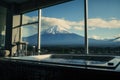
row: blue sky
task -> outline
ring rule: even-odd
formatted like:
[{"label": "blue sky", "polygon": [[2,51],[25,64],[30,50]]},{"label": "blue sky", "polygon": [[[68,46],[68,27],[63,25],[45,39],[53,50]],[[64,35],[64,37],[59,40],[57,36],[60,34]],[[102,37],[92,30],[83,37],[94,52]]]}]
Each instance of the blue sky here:
[{"label": "blue sky", "polygon": [[83,1],[84,0],[74,0],[76,1],[72,1],[61,4],[54,6],[43,9],[42,10],[42,14],[43,16],[52,17],[61,18],[65,18],[66,20],[77,21],[82,20],[84,15],[83,6],[84,8]]},{"label": "blue sky", "polygon": [[[83,12],[84,8],[84,0],[75,0],[70,2],[69,2],[57,5],[57,6],[48,7],[48,8],[42,10],[43,12],[43,16],[46,16],[59,18],[63,17],[68,20],[72,20],[76,21],[82,19],[84,15],[84,10]],[[88,0],[89,12],[89,18],[101,17],[102,18],[108,18],[113,17],[120,18],[120,9],[119,11],[120,5],[120,0]]]},{"label": "blue sky", "polygon": [[[88,30],[89,36],[90,37],[97,38],[95,39],[100,38],[102,39],[107,38],[111,38],[115,37],[120,36],[120,24],[119,26],[120,18],[120,0],[88,0],[88,11],[89,19],[91,19],[90,22],[90,24],[88,24],[88,28],[89,27],[95,28],[91,30]],[[83,22],[84,18],[84,0],[75,0],[70,2],[69,2],[55,6],[49,7],[42,10],[42,16],[48,17],[55,18],[63,19],[75,22]],[[84,32],[81,30],[76,30],[72,28],[70,31],[73,32],[77,33],[84,36]],[[95,21],[94,22],[94,23],[91,22]],[[101,25],[102,24],[104,25]]]},{"label": "blue sky", "polygon": [[107,18],[107,19],[111,17],[115,17],[120,19],[120,14],[119,16],[120,12],[120,9],[119,11],[120,5],[120,0],[88,0],[89,2],[89,18],[99,17],[103,18]]},{"label": "blue sky", "polygon": [[[89,6],[88,13],[89,17],[88,24],[88,36],[91,38],[100,39],[104,39],[118,37],[118,36],[120,37],[120,4],[120,0],[88,0],[88,8]],[[71,32],[77,33],[78,34],[84,36],[84,0],[76,0],[69,2],[46,8],[42,9],[42,13],[43,19],[42,17],[44,24],[41,26],[43,27],[55,25],[59,25],[60,27],[64,27],[68,29]],[[38,14],[34,12],[33,13],[26,15],[29,16],[34,17]]]}]

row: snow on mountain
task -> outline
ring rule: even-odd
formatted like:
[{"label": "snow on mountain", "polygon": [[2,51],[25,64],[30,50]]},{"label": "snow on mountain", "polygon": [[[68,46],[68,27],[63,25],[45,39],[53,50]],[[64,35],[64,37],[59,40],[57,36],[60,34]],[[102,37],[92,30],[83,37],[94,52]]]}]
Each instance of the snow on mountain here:
[{"label": "snow on mountain", "polygon": [[42,34],[47,33],[51,34],[55,34],[59,33],[60,35],[60,33],[65,34],[66,33],[70,33],[68,30],[62,27],[58,26],[54,26],[50,27],[47,29],[43,31],[42,30]]}]

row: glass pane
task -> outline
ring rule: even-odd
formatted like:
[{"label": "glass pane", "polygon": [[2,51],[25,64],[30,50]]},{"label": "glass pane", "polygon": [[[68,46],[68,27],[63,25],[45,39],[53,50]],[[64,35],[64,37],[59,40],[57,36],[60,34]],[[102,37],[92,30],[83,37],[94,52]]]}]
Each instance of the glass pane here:
[{"label": "glass pane", "polygon": [[84,25],[83,21],[84,15],[84,0],[75,0],[73,1],[72,1],[65,3],[50,7],[43,9],[42,10],[42,27],[41,38],[41,42],[42,52],[45,53],[60,53],[68,54],[73,53],[78,54],[82,54],[84,50]]},{"label": "glass pane", "polygon": [[34,22],[38,22],[38,10],[30,12],[29,12],[22,15],[22,24],[25,24]]},{"label": "glass pane", "polygon": [[30,55],[36,52],[33,52],[36,47],[37,49],[37,40],[38,36],[37,38],[38,30],[37,32],[38,28],[38,24],[34,24],[30,25],[22,26],[22,40],[23,42],[27,42],[28,44],[27,48],[28,47],[27,49],[29,50],[26,52],[30,53],[26,55]]},{"label": "glass pane", "polygon": [[89,0],[89,18],[88,22],[89,20],[88,28],[89,34],[88,32],[89,40],[89,48],[90,46],[89,52],[92,54],[96,54],[96,55],[100,54],[105,55],[120,55],[120,8],[119,10],[120,6],[120,0],[108,0],[110,1],[106,0]]},{"label": "glass pane", "polygon": [[5,44],[5,35],[6,23],[6,8],[2,7],[0,7],[0,48],[4,48]]}]

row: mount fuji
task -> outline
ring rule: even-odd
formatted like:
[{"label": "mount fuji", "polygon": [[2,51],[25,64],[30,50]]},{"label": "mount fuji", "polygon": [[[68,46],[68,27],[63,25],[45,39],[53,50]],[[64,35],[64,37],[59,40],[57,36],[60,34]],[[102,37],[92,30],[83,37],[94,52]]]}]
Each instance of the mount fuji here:
[{"label": "mount fuji", "polygon": [[70,33],[67,29],[62,27],[57,26],[54,26],[50,27],[47,29],[43,31],[42,30],[42,34],[47,34],[45,33],[50,34],[65,34]]},{"label": "mount fuji", "polygon": [[[46,29],[41,32],[41,46],[73,46],[75,47],[80,46],[84,46],[84,37],[74,33],[69,32],[67,29],[59,26],[52,26]],[[95,46],[98,47],[111,47],[120,46],[120,41],[117,40],[120,40],[120,37],[118,38],[107,40],[98,40],[90,38],[88,39],[89,41],[89,45]],[[29,44],[30,45],[37,45],[37,34],[27,37],[23,37],[23,41],[27,41]]]}]

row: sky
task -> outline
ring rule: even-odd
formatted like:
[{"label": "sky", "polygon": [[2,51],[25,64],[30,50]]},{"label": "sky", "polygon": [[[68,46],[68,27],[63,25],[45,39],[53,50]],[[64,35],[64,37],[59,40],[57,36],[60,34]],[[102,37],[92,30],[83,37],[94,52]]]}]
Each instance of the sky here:
[{"label": "sky", "polygon": [[[100,39],[108,39],[118,37],[120,37],[120,4],[120,0],[88,0],[88,36],[89,38]],[[60,27],[63,27],[69,30],[70,32],[78,34],[84,36],[84,0],[75,0],[70,2],[69,2],[46,8],[42,9],[42,28],[47,28],[47,27],[56,25]],[[31,21],[35,21],[37,18],[35,17],[39,14],[36,11],[25,15],[25,20],[29,22],[31,19]],[[32,31],[31,34],[33,34]]]}]

